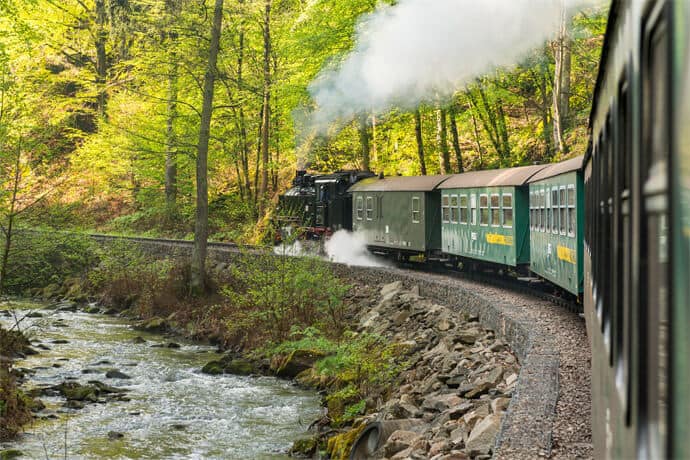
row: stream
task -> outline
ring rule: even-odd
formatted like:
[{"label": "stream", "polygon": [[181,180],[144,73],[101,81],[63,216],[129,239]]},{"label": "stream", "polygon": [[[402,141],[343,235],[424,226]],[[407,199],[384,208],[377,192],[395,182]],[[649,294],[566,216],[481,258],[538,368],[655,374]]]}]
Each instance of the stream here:
[{"label": "stream", "polygon": [[[46,407],[16,443],[0,444],[0,449],[17,449],[23,452],[23,458],[48,459],[106,458],[167,459],[284,459],[292,441],[306,430],[308,424],[320,415],[319,398],[312,392],[300,390],[288,382],[269,377],[211,376],[199,372],[204,363],[219,357],[212,347],[176,340],[181,348],[168,348],[169,338],[134,330],[127,321],[105,315],[43,309],[44,305],[16,302],[0,304],[0,310],[15,308],[21,317],[29,310],[34,310],[45,316],[25,319],[20,325],[34,341],[31,346],[40,353],[15,362],[15,367],[35,370],[24,388],[49,386],[72,380],[84,384],[94,380],[129,390],[124,401],[86,404],[82,409],[64,408],[65,398],[54,396],[40,397]],[[105,378],[108,370],[117,370],[132,378]],[[0,314],[0,324],[11,325],[12,318]]]}]

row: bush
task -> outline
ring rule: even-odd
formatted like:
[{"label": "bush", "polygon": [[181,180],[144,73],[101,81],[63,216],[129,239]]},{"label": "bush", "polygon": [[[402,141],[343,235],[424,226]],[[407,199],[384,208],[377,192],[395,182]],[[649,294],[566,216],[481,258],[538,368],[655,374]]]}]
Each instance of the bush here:
[{"label": "bush", "polygon": [[264,338],[276,344],[288,338],[293,328],[302,329],[311,326],[330,331],[330,336],[337,336],[342,332],[344,316],[342,298],[349,288],[333,274],[328,264],[316,258],[307,257],[301,258],[284,256],[280,257],[269,254],[246,254],[230,267],[230,279],[226,280],[222,291],[232,308],[232,320],[227,323],[228,334],[235,337],[234,342],[245,344],[249,342],[262,343]]},{"label": "bush", "polygon": [[94,253],[95,244],[89,237],[52,231],[16,231],[13,236],[8,260],[7,277],[4,283],[4,288],[10,293],[20,293],[30,287],[43,287],[53,283],[61,283],[65,278],[83,274],[93,265],[96,260]]},{"label": "bush", "polygon": [[100,296],[100,301],[117,309],[124,309],[132,307],[136,302],[142,316],[151,316],[158,306],[168,303],[167,308],[173,308],[175,300],[183,296],[182,290],[187,285],[181,280],[173,280],[178,282],[169,282],[172,274],[184,279],[184,269],[173,270],[173,263],[165,259],[156,259],[148,257],[129,242],[124,240],[117,240],[110,243],[98,249],[96,253],[100,262],[96,268],[89,273],[89,290],[95,295]]}]

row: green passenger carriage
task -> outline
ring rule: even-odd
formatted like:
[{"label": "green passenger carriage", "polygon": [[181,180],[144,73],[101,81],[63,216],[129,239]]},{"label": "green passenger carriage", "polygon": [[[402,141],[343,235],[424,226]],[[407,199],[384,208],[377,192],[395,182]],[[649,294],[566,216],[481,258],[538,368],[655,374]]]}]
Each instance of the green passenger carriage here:
[{"label": "green passenger carriage", "polygon": [[406,259],[413,255],[423,254],[427,256],[440,252],[441,242],[441,216],[440,193],[436,187],[450,176],[437,176],[403,177],[372,178],[364,179],[349,189],[353,196],[353,231],[363,235],[368,247],[376,253],[394,255],[401,259]]},{"label": "green passenger carriage", "polygon": [[440,185],[442,216],[441,220],[442,250],[454,263],[470,259],[515,267],[529,263],[529,216],[527,180],[536,173],[542,170],[545,166],[526,166],[507,169],[475,171],[453,176]]},{"label": "green passenger carriage", "polygon": [[582,254],[584,189],[583,185],[582,166],[583,156],[548,166],[536,174],[529,180],[530,236],[530,268],[532,272],[577,296],[583,291],[583,259]]}]

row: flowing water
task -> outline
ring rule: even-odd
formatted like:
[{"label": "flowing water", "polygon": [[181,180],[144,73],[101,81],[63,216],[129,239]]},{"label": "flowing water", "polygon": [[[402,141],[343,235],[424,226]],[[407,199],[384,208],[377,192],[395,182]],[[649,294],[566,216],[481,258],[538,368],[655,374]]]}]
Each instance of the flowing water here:
[{"label": "flowing water", "polygon": [[[300,390],[286,382],[269,377],[211,376],[200,373],[199,369],[207,362],[219,358],[212,348],[183,342],[178,349],[153,346],[169,343],[164,337],[135,331],[123,320],[103,315],[47,310],[39,310],[45,317],[26,319],[21,324],[37,341],[33,343],[34,349],[41,344],[50,348],[16,363],[16,367],[35,369],[28,386],[54,385],[72,379],[84,384],[93,379],[130,390],[126,395],[131,401],[113,401],[101,404],[89,404],[78,410],[63,408],[64,399],[56,397],[41,397],[47,408],[43,413],[57,416],[33,422],[18,442],[0,446],[22,450],[26,458],[47,459],[62,458],[221,459],[283,459],[293,440],[305,431],[308,423],[320,414],[319,399],[312,393]],[[113,368],[129,375],[132,379],[108,379],[104,374]],[[26,308],[42,308],[38,305],[23,304],[20,315],[26,314]],[[123,438],[110,440],[109,432],[123,433]],[[137,336],[143,337],[147,343],[134,343]],[[11,319],[5,316],[0,319],[7,326]]]}]

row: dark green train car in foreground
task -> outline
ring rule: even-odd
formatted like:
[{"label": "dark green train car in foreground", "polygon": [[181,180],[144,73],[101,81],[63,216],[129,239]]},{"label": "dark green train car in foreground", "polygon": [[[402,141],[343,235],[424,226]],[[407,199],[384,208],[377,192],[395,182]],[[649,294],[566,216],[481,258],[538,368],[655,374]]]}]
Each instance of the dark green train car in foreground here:
[{"label": "dark green train car in foreground", "polygon": [[372,178],[362,180],[349,189],[353,196],[353,231],[363,235],[368,246],[374,253],[395,255],[400,259],[406,259],[412,255],[423,254],[427,256],[440,252],[441,242],[441,216],[440,193],[437,188],[448,176],[433,176]]},{"label": "dark green train car in foreground", "polygon": [[533,176],[529,182],[530,234],[530,268],[532,272],[577,296],[583,291],[583,259],[582,255],[584,190],[582,171],[583,156],[576,158],[548,166]]},{"label": "dark green train car in foreground", "polygon": [[465,262],[469,259],[515,267],[529,263],[529,218],[528,195],[526,183],[530,177],[542,170],[545,166],[527,166],[507,169],[476,171],[455,175],[441,184],[442,232],[442,251],[452,262]]}]

